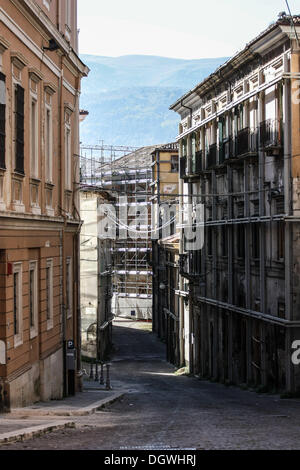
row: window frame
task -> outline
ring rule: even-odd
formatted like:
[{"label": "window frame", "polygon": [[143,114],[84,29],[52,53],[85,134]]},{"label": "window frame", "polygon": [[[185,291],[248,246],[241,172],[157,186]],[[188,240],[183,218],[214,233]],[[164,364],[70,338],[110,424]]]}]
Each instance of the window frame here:
[{"label": "window frame", "polygon": [[72,189],[72,162],[71,141],[71,126],[70,122],[66,122],[65,125],[65,189],[69,190],[70,192]]},{"label": "window frame", "polygon": [[[39,116],[38,101],[38,97],[36,93],[30,92],[30,149],[30,171],[31,177],[35,178],[39,178],[38,158],[39,142]],[[33,114],[33,104],[34,106],[34,117]],[[34,129],[34,134],[32,133]]]},{"label": "window frame", "polygon": [[[23,313],[22,315],[23,307],[23,296],[22,287],[23,283],[22,279],[23,275],[23,268],[21,262],[17,262],[13,264],[13,317],[14,339],[14,349],[23,344]],[[17,287],[17,291],[15,294],[15,275],[18,275]]]},{"label": "window frame", "polygon": [[[47,102],[47,98],[45,96],[45,122],[44,133],[45,155],[45,178],[47,183],[53,183],[53,136],[52,113],[52,104]],[[48,114],[49,116],[49,122],[48,121]],[[50,99],[51,101],[51,96]]]},{"label": "window frame", "polygon": [[[29,317],[30,335],[30,339],[32,339],[38,335],[38,262],[35,260],[29,262],[28,281],[28,286],[29,308]],[[33,295],[33,325],[31,321],[32,320],[31,303],[30,295],[31,291],[31,278],[30,273],[33,272],[34,276],[33,282],[34,282],[33,290],[34,288]]]},{"label": "window frame", "polygon": [[[53,274],[53,259],[52,258],[46,260],[45,276],[46,286],[46,313],[47,327],[47,331],[48,331],[53,328]],[[49,279],[47,276],[48,268],[49,270]],[[49,287],[48,284],[48,280],[49,282]]]},{"label": "window frame", "polygon": [[4,87],[3,92],[2,94],[0,91],[0,150],[3,154],[0,153],[0,168],[4,170],[6,169],[6,77],[0,70],[0,81],[2,85],[0,86]]},{"label": "window frame", "polygon": [[[25,114],[25,90],[15,78],[13,81],[13,143],[14,153],[13,151],[14,157],[14,172],[15,172],[24,176],[25,174],[24,162],[25,158],[24,145],[25,141],[24,136]],[[18,103],[17,99],[18,89],[19,91],[23,90],[23,116],[18,110]],[[18,113],[23,119],[23,128],[20,127],[20,131],[18,133]],[[18,166],[20,160],[22,160],[22,168]],[[18,152],[21,150],[20,157]],[[18,144],[22,146],[20,148]]]},{"label": "window frame", "polygon": [[68,319],[72,318],[73,314],[73,285],[72,258],[67,256],[66,261],[66,318]]}]

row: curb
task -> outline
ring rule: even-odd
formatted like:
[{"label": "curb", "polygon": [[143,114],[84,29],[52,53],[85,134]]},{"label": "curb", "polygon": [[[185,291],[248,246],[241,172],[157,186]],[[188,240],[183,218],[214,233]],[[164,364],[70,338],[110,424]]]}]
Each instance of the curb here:
[{"label": "curb", "polygon": [[98,410],[108,405],[113,403],[117,400],[124,396],[125,392],[117,392],[107,398],[104,398],[91,404],[89,406],[77,409],[60,409],[50,408],[30,409],[32,408],[12,409],[11,411],[11,415],[16,416],[85,416],[90,415],[94,413]]},{"label": "curb", "polygon": [[75,423],[71,421],[56,421],[56,422],[25,428],[21,430],[11,431],[7,433],[0,434],[0,445],[15,442],[26,440],[34,437],[38,437],[49,432],[61,429],[71,428],[75,428]]}]

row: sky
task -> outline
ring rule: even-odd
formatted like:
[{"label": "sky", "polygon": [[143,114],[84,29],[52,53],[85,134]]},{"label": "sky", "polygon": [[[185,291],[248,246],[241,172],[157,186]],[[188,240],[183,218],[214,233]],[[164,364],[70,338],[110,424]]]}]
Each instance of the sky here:
[{"label": "sky", "polygon": [[[78,0],[78,14],[79,42],[80,54],[87,54],[116,57],[126,55],[152,55],[175,58],[188,59],[196,59],[231,56],[241,49],[252,39],[277,19],[279,12],[288,11],[284,0],[147,0]],[[289,0],[290,7],[293,14],[300,14],[300,0]]]}]

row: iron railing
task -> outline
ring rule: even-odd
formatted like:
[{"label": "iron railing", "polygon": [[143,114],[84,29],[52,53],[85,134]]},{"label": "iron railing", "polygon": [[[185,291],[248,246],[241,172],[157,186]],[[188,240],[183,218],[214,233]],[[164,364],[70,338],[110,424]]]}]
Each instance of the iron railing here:
[{"label": "iron railing", "polygon": [[282,147],[282,134],[280,121],[275,119],[269,119],[260,123],[260,148],[277,147]]}]

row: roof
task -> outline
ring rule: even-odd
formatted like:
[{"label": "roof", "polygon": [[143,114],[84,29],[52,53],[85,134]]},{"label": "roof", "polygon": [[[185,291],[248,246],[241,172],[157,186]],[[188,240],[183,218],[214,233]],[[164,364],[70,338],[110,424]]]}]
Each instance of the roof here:
[{"label": "roof", "polygon": [[162,239],[159,240],[158,243],[166,248],[178,250],[179,248],[180,238],[180,234],[178,233],[176,234],[175,234],[166,238]]},{"label": "roof", "polygon": [[163,144],[159,145],[149,146],[142,147],[133,152],[129,154],[116,159],[112,163],[110,162],[106,164],[101,167],[102,173],[109,170],[116,171],[120,169],[150,169],[152,164],[152,154],[157,150],[161,150],[161,149],[174,151],[174,145],[178,148],[178,144],[174,143],[167,144]]},{"label": "roof", "polygon": [[[182,103],[185,99],[194,94],[201,95],[208,91],[212,88],[216,86],[217,82],[223,81],[243,64],[252,60],[259,56],[260,48],[260,44],[269,34],[273,37],[272,32],[276,37],[276,32],[280,36],[284,37],[284,34],[280,27],[281,26],[292,26],[291,24],[290,17],[282,16],[279,20],[273,23],[256,37],[248,43],[246,45],[244,49],[240,51],[220,66],[211,74],[191,90],[186,93],[168,108],[171,110],[177,111],[179,106],[184,106]],[[300,26],[300,15],[293,16],[294,26]],[[257,44],[257,48],[253,46]]]},{"label": "roof", "polygon": [[110,200],[108,201],[113,201],[116,199],[112,192],[110,191],[103,190],[103,189],[93,185],[82,184],[80,187],[80,191],[83,192],[95,193],[103,197],[103,199]]}]

